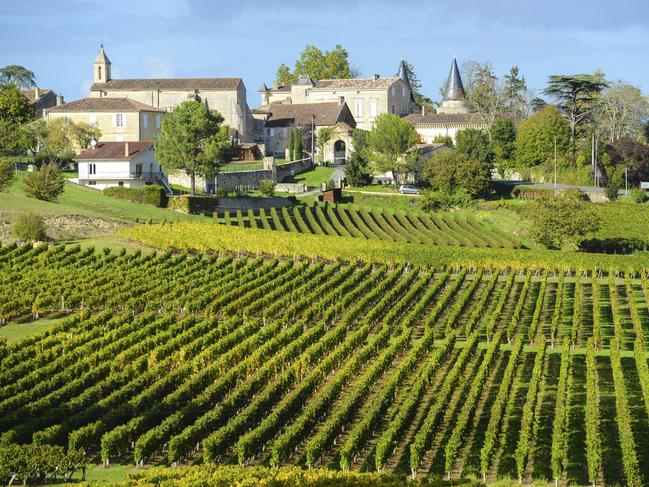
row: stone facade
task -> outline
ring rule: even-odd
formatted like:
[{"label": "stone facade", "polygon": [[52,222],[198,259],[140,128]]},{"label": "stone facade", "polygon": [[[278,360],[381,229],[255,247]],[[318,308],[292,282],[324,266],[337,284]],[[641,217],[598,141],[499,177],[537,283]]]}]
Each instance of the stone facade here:
[{"label": "stone facade", "polygon": [[454,142],[458,131],[470,128],[484,130],[488,130],[489,126],[478,116],[474,114],[453,114],[431,113],[432,114],[414,115],[410,115],[404,118],[414,125],[416,130],[420,137],[422,143],[431,144],[435,142],[435,138],[439,136],[443,137],[450,136]]},{"label": "stone facade", "polygon": [[20,92],[27,98],[34,109],[37,118],[41,118],[45,116],[45,112],[47,109],[55,107],[64,103],[63,96],[57,95],[53,90],[34,88],[36,89],[24,89]]}]

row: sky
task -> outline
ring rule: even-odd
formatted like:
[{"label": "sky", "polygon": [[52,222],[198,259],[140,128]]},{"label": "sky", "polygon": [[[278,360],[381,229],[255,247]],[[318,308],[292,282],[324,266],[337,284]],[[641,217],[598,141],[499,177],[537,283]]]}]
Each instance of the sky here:
[{"label": "sky", "polygon": [[53,89],[70,101],[86,96],[92,81],[92,63],[102,42],[112,63],[113,78],[175,77],[243,77],[251,108],[260,105],[257,90],[263,81],[270,86],[280,63],[292,65],[306,44],[313,44],[326,51],[341,43],[348,52],[351,64],[359,68],[362,76],[394,76],[403,57],[413,64],[425,94],[437,100],[440,87],[447,78],[453,54],[460,64],[465,61],[492,62],[498,77],[506,74],[512,65],[518,65],[530,88],[541,94],[549,74],[571,74],[603,70],[609,80],[621,80],[636,85],[649,95],[649,0],[586,0],[549,0],[530,2],[526,0],[449,0],[435,1],[413,0],[284,0],[280,1],[220,0],[0,0],[0,66],[20,64],[35,72],[39,87]]}]

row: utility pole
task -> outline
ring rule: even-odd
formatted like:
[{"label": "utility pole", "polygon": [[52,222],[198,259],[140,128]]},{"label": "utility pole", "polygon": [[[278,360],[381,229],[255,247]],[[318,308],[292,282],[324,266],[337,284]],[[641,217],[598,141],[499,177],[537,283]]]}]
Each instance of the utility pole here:
[{"label": "utility pole", "polygon": [[556,192],[557,186],[557,140],[555,136],[554,141],[554,188]]}]

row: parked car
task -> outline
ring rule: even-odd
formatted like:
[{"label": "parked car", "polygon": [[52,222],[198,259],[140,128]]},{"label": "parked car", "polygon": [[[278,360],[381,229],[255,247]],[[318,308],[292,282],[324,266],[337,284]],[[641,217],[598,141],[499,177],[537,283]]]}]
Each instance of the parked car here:
[{"label": "parked car", "polygon": [[399,189],[400,194],[404,194],[419,195],[420,193],[419,191],[415,186],[411,185],[401,185]]}]

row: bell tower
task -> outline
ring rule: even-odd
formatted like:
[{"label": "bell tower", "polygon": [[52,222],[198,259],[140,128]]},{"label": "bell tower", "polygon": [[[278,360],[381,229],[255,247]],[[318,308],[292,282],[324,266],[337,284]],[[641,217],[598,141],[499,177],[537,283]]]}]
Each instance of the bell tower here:
[{"label": "bell tower", "polygon": [[93,64],[93,75],[94,83],[104,83],[111,79],[111,63],[107,56],[105,52],[102,44],[99,52]]}]

